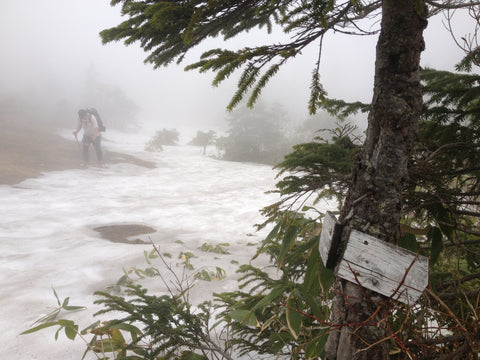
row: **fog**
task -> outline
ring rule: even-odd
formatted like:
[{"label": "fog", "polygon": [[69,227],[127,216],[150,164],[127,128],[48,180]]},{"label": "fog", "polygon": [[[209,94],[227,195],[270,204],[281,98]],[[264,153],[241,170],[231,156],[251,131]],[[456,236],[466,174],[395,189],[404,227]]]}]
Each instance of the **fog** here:
[{"label": "fog", "polygon": [[[73,345],[64,339],[56,343],[51,332],[24,338],[17,335],[31,326],[39,314],[54,303],[50,287],[55,287],[62,296],[72,296],[76,304],[87,305],[92,302],[92,291],[104,288],[118,279],[124,266],[139,266],[143,260],[143,247],[131,244],[115,244],[102,240],[93,230],[94,226],[112,223],[143,223],[159,230],[152,238],[176,255],[185,248],[198,253],[198,245],[204,242],[222,243],[227,237],[232,246],[232,256],[246,263],[255,249],[246,249],[253,223],[261,222],[258,210],[278,199],[264,192],[274,188],[275,173],[270,166],[220,161],[200,155],[199,149],[191,147],[167,147],[165,152],[152,154],[143,151],[148,132],[164,128],[177,128],[185,140],[199,130],[225,131],[227,114],[225,109],[235,89],[235,77],[216,88],[210,86],[214,75],[184,72],[182,68],[200,54],[203,49],[194,50],[185,63],[155,70],[143,63],[146,54],[136,45],[126,47],[121,43],[102,45],[98,32],[122,22],[119,7],[110,7],[108,0],[0,0],[0,121],[15,121],[16,111],[28,112],[33,123],[57,117],[63,137],[69,138],[77,120],[77,109],[95,105],[104,116],[107,127],[116,120],[114,112],[107,113],[99,105],[98,88],[115,95],[117,109],[134,112],[144,129],[143,134],[126,134],[108,130],[103,149],[126,153],[156,163],[154,170],[127,163],[111,164],[105,169],[71,170],[51,172],[34,179],[28,179],[15,186],[0,185],[3,218],[0,239],[4,261],[0,261],[1,274],[0,317],[5,323],[1,345],[7,358],[30,359],[40,358],[62,359],[77,358],[84,345]],[[321,66],[321,78],[330,97],[369,102],[372,94],[376,37],[351,37],[336,35],[325,38]],[[318,48],[311,48],[281,70],[263,92],[262,101],[268,104],[279,103],[293,121],[301,121],[309,117],[307,109],[311,71],[315,65]],[[425,36],[427,46],[422,58],[422,65],[450,71],[462,56],[442,25],[442,17],[431,20]],[[235,288],[235,270],[228,256],[218,260],[230,276],[225,282],[197,288],[206,297],[214,290]],[[235,44],[261,43],[268,35],[253,31]],[[468,22],[458,22],[458,34],[462,35],[473,29]],[[223,47],[223,43],[218,38],[205,46]],[[198,267],[210,259],[201,256],[198,260]],[[324,211],[332,204],[319,204]],[[80,313],[76,319],[85,319],[85,313]],[[258,241],[263,238],[256,233],[254,240]]]},{"label": "fog", "polygon": [[[184,72],[183,68],[206,48],[193,51],[184,63],[154,70],[151,65],[143,63],[146,53],[136,45],[125,47],[121,42],[102,45],[98,32],[121,23],[120,7],[111,7],[108,0],[48,0],[44,1],[28,0],[1,0],[0,5],[0,46],[2,53],[2,63],[0,69],[0,97],[20,102],[28,99],[47,114],[62,104],[65,125],[75,121],[77,108],[94,105],[95,97],[90,86],[92,81],[121,92],[139,107],[138,119],[145,127],[154,129],[175,127],[181,132],[223,128],[227,104],[235,89],[235,78],[227,81],[216,88],[211,86],[212,74],[199,74],[193,71]],[[376,37],[352,37],[335,35],[325,38],[321,66],[321,78],[330,96],[350,100],[370,101],[372,92]],[[288,64],[266,88],[262,98],[267,102],[281,103],[293,120],[300,121],[308,118],[307,105],[311,72],[314,66],[318,49],[313,47],[304,52],[302,56]],[[463,54],[456,47],[441,24],[442,16],[431,20],[425,35],[427,46],[422,59],[422,64],[450,71]],[[252,33],[240,40],[246,43],[260,43],[269,36],[262,31]],[[468,22],[460,22],[458,31],[461,36],[474,28],[468,28]],[[216,39],[207,44],[218,47],[224,46],[221,39]]]}]

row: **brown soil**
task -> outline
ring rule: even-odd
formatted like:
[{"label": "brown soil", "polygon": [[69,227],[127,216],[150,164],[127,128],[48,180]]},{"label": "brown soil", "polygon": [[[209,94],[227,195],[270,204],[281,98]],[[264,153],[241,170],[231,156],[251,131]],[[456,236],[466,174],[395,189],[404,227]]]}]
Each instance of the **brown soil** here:
[{"label": "brown soil", "polygon": [[[16,118],[13,122],[11,117],[7,117],[0,114],[0,151],[0,184],[13,185],[26,179],[40,176],[44,172],[65,170],[79,168],[81,161],[80,150],[76,142],[67,140],[55,134],[55,130],[48,127],[33,125],[28,121]],[[130,224],[103,226],[95,229],[107,240],[126,243],[141,243],[137,240],[128,240],[133,236],[155,232],[153,228],[144,225]],[[105,161],[109,163],[125,162],[149,168],[154,168],[155,164],[126,154],[105,152]]]},{"label": "brown soil", "polygon": [[[75,142],[72,133],[72,141],[67,140],[55,134],[55,130],[30,124],[25,121],[7,122],[0,116],[0,184],[6,184],[11,185],[16,184],[28,178],[37,177],[43,172],[56,171],[79,168],[81,163],[80,144]],[[105,152],[105,162],[110,163],[126,162],[149,168],[155,167],[154,163],[142,160],[129,155],[111,152]],[[94,154],[90,155],[95,158]]]}]

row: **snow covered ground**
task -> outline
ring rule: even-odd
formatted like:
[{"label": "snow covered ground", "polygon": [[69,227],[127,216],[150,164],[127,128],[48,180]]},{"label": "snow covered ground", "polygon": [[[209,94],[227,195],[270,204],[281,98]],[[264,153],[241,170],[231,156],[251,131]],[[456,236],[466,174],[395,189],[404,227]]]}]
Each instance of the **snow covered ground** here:
[{"label": "snow covered ground", "polygon": [[[199,148],[186,146],[170,147],[159,153],[147,153],[142,150],[149,136],[121,134],[109,131],[104,138],[104,148],[133,155],[157,163],[156,168],[150,169],[124,163],[110,165],[105,169],[94,168],[52,172],[35,179],[29,179],[14,186],[0,186],[0,319],[2,331],[0,338],[0,359],[80,359],[85,345],[78,339],[71,343],[62,332],[57,341],[53,340],[56,328],[49,328],[33,334],[18,336],[21,332],[31,327],[35,320],[55,307],[56,301],[52,291],[53,286],[61,299],[70,296],[70,305],[87,305],[87,310],[60,316],[78,321],[81,328],[93,322],[90,314],[95,312],[93,292],[114,284],[123,274],[123,269],[147,267],[143,251],[152,251],[152,245],[115,243],[102,238],[94,227],[118,224],[139,224],[153,227],[157,232],[134,237],[147,241],[152,240],[162,252],[171,254],[172,265],[180,270],[178,255],[187,250],[196,256],[190,260],[196,271],[219,266],[227,272],[227,278],[219,281],[202,282],[191,291],[191,301],[205,300],[213,292],[234,289],[237,284],[235,271],[239,263],[248,263],[256,248],[249,244],[261,241],[265,232],[256,234],[253,225],[262,221],[259,209],[277,200],[276,195],[264,193],[275,188],[275,171],[268,166],[220,161],[202,155]],[[204,242],[213,245],[228,243],[229,256],[203,252],[198,249]],[[164,284],[156,278],[148,280],[152,290],[161,293],[166,291]],[[257,264],[268,267],[266,260],[258,259]],[[158,261],[156,267],[163,268]]]}]

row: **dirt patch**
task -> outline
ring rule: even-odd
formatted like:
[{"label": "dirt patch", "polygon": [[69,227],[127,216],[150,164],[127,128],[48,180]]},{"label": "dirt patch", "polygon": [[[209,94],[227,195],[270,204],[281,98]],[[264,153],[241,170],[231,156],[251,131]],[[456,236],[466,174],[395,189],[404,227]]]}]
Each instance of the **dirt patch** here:
[{"label": "dirt patch", "polygon": [[[56,134],[54,129],[47,126],[38,126],[33,119],[13,121],[6,121],[4,116],[0,116],[0,184],[14,185],[28,178],[38,177],[45,172],[80,168],[81,159],[79,145],[74,141],[67,140]],[[105,151],[104,157],[106,163],[118,163],[123,162],[154,169],[155,164],[126,154]]]},{"label": "dirt patch", "polygon": [[116,243],[137,244],[146,244],[151,242],[147,241],[149,242],[139,239],[128,239],[135,236],[147,234],[156,232],[156,230],[151,227],[143,225],[133,224],[118,224],[116,225],[112,225],[97,227],[93,229],[100,233],[103,238]]}]

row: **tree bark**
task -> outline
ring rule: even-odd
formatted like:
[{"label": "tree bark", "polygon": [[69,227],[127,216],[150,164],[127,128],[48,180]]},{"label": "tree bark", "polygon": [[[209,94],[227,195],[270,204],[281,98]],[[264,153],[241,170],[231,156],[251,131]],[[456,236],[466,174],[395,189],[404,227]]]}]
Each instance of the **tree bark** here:
[{"label": "tree bark", "polygon": [[[372,109],[369,115],[367,135],[362,152],[355,160],[352,172],[352,183],[339,219],[345,226],[342,236],[343,244],[348,239],[351,229],[355,228],[388,242],[395,243],[400,233],[399,225],[402,205],[401,198],[402,187],[407,177],[407,164],[417,131],[417,126],[422,107],[422,96],[420,86],[420,55],[424,48],[423,31],[427,25],[426,16],[426,6],[423,0],[383,0],[381,31],[376,50],[375,76]],[[383,341],[388,335],[383,320],[387,309],[384,297],[353,283],[337,278],[335,284],[335,296],[331,315],[332,329],[326,345],[326,360],[356,359],[381,360],[388,359],[388,341]]]}]

